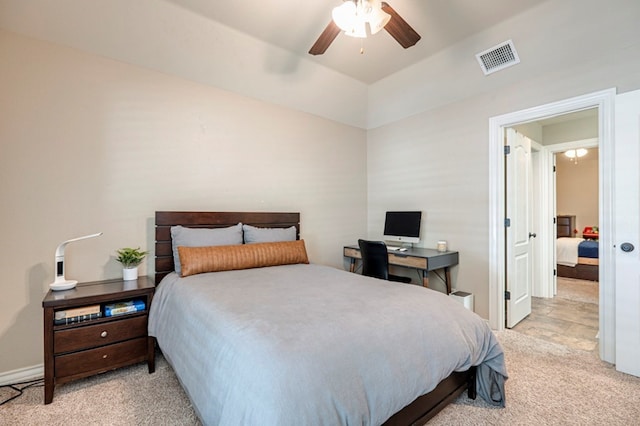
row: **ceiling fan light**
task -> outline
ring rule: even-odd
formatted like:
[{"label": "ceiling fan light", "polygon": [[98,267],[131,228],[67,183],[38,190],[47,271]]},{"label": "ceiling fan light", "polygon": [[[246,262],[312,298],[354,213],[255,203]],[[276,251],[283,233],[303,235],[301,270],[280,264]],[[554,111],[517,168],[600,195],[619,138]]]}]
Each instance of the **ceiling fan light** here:
[{"label": "ceiling fan light", "polygon": [[384,28],[384,26],[391,20],[391,15],[378,8],[373,8],[369,15],[369,22],[371,34],[375,34]]},{"label": "ceiling fan light", "polygon": [[577,149],[573,149],[569,150],[564,153],[565,156],[572,159],[577,157],[579,158],[585,156],[588,152],[588,150],[584,148],[581,148]]},{"label": "ceiling fan light", "polygon": [[341,5],[333,8],[332,13],[332,18],[336,25],[343,31],[348,32],[352,30],[356,22],[356,6],[354,2],[350,1],[346,1]]},{"label": "ceiling fan light", "polygon": [[358,38],[367,38],[365,22],[356,20],[351,28],[347,30],[345,30],[345,35]]}]

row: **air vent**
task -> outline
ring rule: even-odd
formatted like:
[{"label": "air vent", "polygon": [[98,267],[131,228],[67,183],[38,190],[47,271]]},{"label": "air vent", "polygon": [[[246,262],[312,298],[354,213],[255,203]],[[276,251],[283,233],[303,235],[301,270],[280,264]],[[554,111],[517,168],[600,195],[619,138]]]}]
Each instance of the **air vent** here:
[{"label": "air vent", "polygon": [[512,41],[509,40],[498,45],[477,54],[476,57],[485,75],[487,75],[511,66],[518,64],[520,60]]}]

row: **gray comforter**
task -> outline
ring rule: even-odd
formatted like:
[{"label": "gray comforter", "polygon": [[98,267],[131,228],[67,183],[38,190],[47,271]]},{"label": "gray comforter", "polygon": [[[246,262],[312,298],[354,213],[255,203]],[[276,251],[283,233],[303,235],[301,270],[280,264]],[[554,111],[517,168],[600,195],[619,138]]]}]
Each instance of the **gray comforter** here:
[{"label": "gray comforter", "polygon": [[246,270],[210,273],[181,278],[174,273],[167,276],[158,287],[150,310],[149,329],[175,371],[205,425],[379,425],[419,396],[428,392],[453,371],[463,371],[478,365],[478,394],[492,404],[504,406],[504,383],[506,372],[502,349],[485,321],[444,294],[417,286],[387,282],[323,266],[298,264]]}]

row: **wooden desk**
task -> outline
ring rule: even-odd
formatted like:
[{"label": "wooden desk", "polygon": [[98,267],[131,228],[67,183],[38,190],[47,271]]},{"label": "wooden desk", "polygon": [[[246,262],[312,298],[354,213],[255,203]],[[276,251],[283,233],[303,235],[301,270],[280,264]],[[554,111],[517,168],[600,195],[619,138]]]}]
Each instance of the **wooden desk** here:
[{"label": "wooden desk", "polygon": [[[403,252],[399,251],[389,251],[389,264],[391,265],[416,269],[422,272],[423,287],[428,287],[429,283],[428,272],[443,269],[445,273],[445,280],[447,294],[451,294],[451,280],[449,268],[458,264],[459,254],[455,251],[440,252],[434,249],[418,248],[413,248]],[[344,246],[343,253],[344,256],[350,258],[350,271],[354,273],[357,260],[362,258],[359,246],[354,245],[350,246]]]}]

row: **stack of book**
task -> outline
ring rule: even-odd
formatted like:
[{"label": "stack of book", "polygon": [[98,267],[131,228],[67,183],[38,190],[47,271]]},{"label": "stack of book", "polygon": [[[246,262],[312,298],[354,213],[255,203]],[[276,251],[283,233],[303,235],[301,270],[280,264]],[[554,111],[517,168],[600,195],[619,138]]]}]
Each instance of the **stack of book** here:
[{"label": "stack of book", "polygon": [[54,314],[54,325],[66,325],[101,318],[102,314],[100,304],[92,305],[56,311]]},{"label": "stack of book", "polygon": [[114,316],[144,311],[146,307],[144,300],[132,300],[110,304],[106,304],[104,308],[104,313],[106,317]]}]

